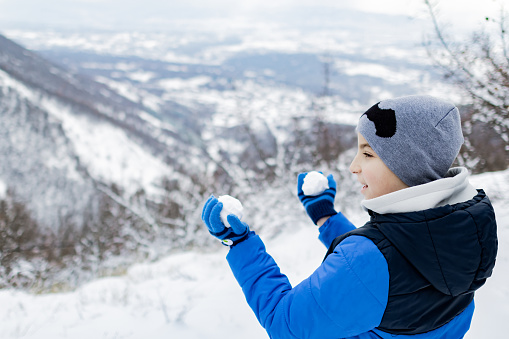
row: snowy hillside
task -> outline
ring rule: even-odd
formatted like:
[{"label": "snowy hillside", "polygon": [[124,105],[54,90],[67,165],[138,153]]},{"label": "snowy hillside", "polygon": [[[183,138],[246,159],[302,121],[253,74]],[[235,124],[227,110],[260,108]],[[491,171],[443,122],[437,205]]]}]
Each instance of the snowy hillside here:
[{"label": "snowy hillside", "polygon": [[[45,289],[64,283],[67,287],[79,284],[81,279],[99,274],[104,269],[103,262],[114,260],[113,267],[119,267],[119,261],[131,262],[137,257],[150,257],[182,246],[192,240],[192,234],[183,229],[186,216],[192,226],[200,220],[183,207],[183,202],[201,201],[200,183],[192,180],[206,172],[205,165],[197,160],[202,154],[201,149],[189,144],[181,131],[170,123],[159,121],[151,110],[118,94],[109,87],[49,62],[35,53],[29,51],[0,35],[0,149],[3,159],[0,166],[2,220],[7,226],[2,232],[0,286],[30,286]],[[149,238],[154,246],[145,245]],[[164,246],[156,246],[159,238]],[[180,113],[172,110],[169,115]]]},{"label": "snowy hillside", "polygon": [[[205,233],[199,226],[199,211],[195,208],[211,190],[217,188],[247,198],[252,188],[262,190],[268,185],[283,186],[303,166],[325,162],[331,167],[338,161],[340,154],[353,146],[352,106],[334,98],[320,98],[303,90],[250,80],[235,82],[236,88],[212,88],[208,77],[199,72],[187,80],[159,73],[156,87],[150,90],[139,84],[120,81],[114,77],[83,75],[53,63],[0,35],[0,112],[3,123],[0,129],[0,148],[5,159],[0,166],[0,180],[6,184],[6,207],[19,211],[5,213],[12,235],[3,247],[0,286],[19,286],[39,289],[72,288],[91,277],[119,270],[128,262],[150,258],[189,246],[211,243],[210,239],[198,235]],[[346,111],[340,118],[331,119],[325,108]],[[22,217],[30,221],[12,223]],[[76,266],[85,271],[65,269]],[[23,229],[32,224],[30,233]]]},{"label": "snowy hillside", "polygon": [[[154,185],[160,185],[163,177],[175,176],[172,169],[162,159],[164,155],[154,156],[154,148],[168,147],[170,142],[177,143],[164,127],[156,127],[142,119],[144,110],[135,103],[130,102],[107,87],[58,67],[0,36],[0,84],[3,148],[2,152],[5,156],[0,176],[22,200],[27,201],[34,214],[34,218],[46,227],[59,228],[58,219],[70,216],[81,228],[80,218],[90,201],[97,198],[97,190],[114,184],[127,191],[126,197],[141,189],[153,194]],[[148,143],[143,135],[153,133],[159,135]],[[166,146],[157,146],[159,142]]]},{"label": "snowy hillside", "polygon": [[[0,337],[7,339],[28,338],[76,339],[103,338],[131,339],[140,338],[233,339],[240,338],[253,339],[266,338],[265,332],[257,323],[230,271],[225,258],[227,249],[218,245],[208,250],[196,250],[172,255],[153,263],[134,265],[123,275],[94,281],[83,286],[74,292],[37,295],[8,290],[0,291],[0,302],[3,306],[0,310]],[[499,229],[499,252],[493,277],[476,293],[476,310],[471,329],[466,338],[473,339],[483,338],[506,339],[505,322],[509,315],[509,288],[507,284],[509,277],[509,170],[475,176],[471,179],[475,187],[483,187],[494,203]],[[297,199],[289,199],[285,205],[287,209],[281,213],[280,206],[274,208],[270,202],[262,204],[268,215],[247,220],[265,241],[268,250],[274,257],[283,271],[294,285],[307,276],[321,263],[325,250],[317,238],[317,230],[308,221]],[[285,223],[292,223],[291,232],[287,226],[283,236],[274,236],[259,226],[270,219],[281,220]],[[358,225],[367,219],[360,211],[349,216]],[[253,202],[244,204],[248,210]],[[299,251],[293,249],[298,243]],[[255,201],[264,201],[259,196]]]}]

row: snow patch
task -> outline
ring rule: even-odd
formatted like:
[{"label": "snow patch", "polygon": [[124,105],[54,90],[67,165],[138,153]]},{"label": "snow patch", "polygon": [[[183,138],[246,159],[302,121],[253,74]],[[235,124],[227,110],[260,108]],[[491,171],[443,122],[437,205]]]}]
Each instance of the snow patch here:
[{"label": "snow patch", "polygon": [[4,199],[6,198],[7,190],[8,189],[6,184],[5,183],[5,182],[0,179],[0,199]]},{"label": "snow patch", "polygon": [[198,77],[188,78],[190,79],[174,78],[164,79],[159,81],[160,86],[168,91],[176,90],[189,89],[196,89],[210,82],[211,82],[211,78],[207,76],[196,76]]},{"label": "snow patch", "polygon": [[132,80],[140,82],[145,83],[157,76],[157,74],[153,72],[148,72],[139,71],[135,72],[129,73],[126,75]]}]

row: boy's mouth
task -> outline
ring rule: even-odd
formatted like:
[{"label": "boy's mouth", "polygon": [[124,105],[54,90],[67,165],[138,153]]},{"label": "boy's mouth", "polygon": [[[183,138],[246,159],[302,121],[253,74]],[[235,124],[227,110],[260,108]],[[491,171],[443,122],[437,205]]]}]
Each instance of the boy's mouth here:
[{"label": "boy's mouth", "polygon": [[364,187],[361,188],[361,193],[365,191],[368,187],[368,185],[366,184],[362,186]]}]

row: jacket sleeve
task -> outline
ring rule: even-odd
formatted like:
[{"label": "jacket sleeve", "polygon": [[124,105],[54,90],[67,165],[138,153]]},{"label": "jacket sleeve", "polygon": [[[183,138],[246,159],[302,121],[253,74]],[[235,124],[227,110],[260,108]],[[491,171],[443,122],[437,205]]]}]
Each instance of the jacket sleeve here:
[{"label": "jacket sleeve", "polygon": [[293,288],[285,275],[281,273],[279,268],[271,256],[266,252],[264,244],[256,234],[242,243],[230,249],[227,259],[236,279],[242,288],[247,301],[260,323],[266,330],[271,338],[285,339],[318,338],[344,338],[367,332],[380,324],[387,303],[389,279],[387,264],[384,257],[371,240],[361,236],[350,236],[338,245],[333,252],[309,277]]},{"label": "jacket sleeve", "polygon": [[319,240],[324,244],[326,248],[329,248],[335,238],[356,228],[341,212],[329,218],[319,229]]}]

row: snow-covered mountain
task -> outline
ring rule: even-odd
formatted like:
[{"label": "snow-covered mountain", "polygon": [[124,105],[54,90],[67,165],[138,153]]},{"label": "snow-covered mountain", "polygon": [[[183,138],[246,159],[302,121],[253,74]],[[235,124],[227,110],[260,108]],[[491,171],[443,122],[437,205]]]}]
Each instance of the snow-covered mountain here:
[{"label": "snow-covered mountain", "polygon": [[[168,241],[167,249],[191,240],[191,234],[181,243],[171,244],[171,239],[184,239],[184,215],[190,215],[183,206],[184,201],[201,200],[199,182],[192,180],[205,174],[205,164],[189,160],[200,158],[200,147],[189,143],[188,137],[193,131],[183,130],[176,124],[159,120],[153,111],[139,103],[127,99],[105,85],[56,65],[0,35],[0,113],[2,120],[0,131],[2,162],[0,166],[0,179],[4,187],[2,195],[25,205],[28,215],[38,225],[32,239],[23,238],[23,234],[12,236],[11,249],[4,245],[2,260],[19,263],[21,259],[45,248],[59,258],[70,246],[79,246],[69,253],[79,252],[101,252],[102,258],[121,253],[120,249],[129,238],[135,248],[157,235]],[[7,267],[6,273],[13,280],[20,271],[16,265]],[[180,111],[176,109],[167,114],[180,115]],[[145,252],[154,251],[144,244]]]},{"label": "snow-covered mountain", "polygon": [[[248,186],[260,191],[269,184],[284,185],[293,178],[300,165],[310,162],[335,161],[339,154],[353,145],[353,127],[324,119],[316,115],[315,97],[301,90],[264,86],[248,79],[231,84],[243,89],[210,87],[210,77],[199,72],[185,79],[171,75],[159,74],[160,87],[151,89],[120,81],[115,78],[72,71],[47,60],[0,35],[0,111],[3,123],[0,131],[3,160],[0,175],[7,201],[21,202],[26,208],[17,213],[33,220],[34,230],[29,241],[26,236],[13,236],[9,246],[4,245],[5,268],[1,284],[5,285],[23,275],[23,286],[35,276],[30,271],[44,270],[48,274],[52,274],[45,265],[35,267],[28,257],[38,256],[42,250],[46,256],[79,261],[73,264],[88,266],[81,254],[89,259],[99,256],[101,261],[129,252],[152,256],[195,243],[208,242],[195,236],[195,232],[204,232],[200,226],[200,205],[207,194],[213,191],[242,195]],[[127,73],[138,66],[123,67]],[[100,265],[87,269],[98,271]]]},{"label": "snow-covered mountain", "polygon": [[[300,90],[268,88],[251,81],[234,84],[242,87],[242,91],[221,91],[216,88],[201,93],[202,86],[210,86],[211,79],[205,75],[190,76],[186,79],[159,73],[160,86],[169,88],[163,93],[161,87],[150,92],[141,86],[129,88],[127,83],[91,74],[103,83],[56,65],[3,37],[0,41],[0,59],[2,98],[1,102],[5,140],[3,154],[18,158],[3,162],[1,177],[14,192],[24,200],[29,201],[36,218],[48,226],[58,227],[57,219],[73,216],[93,200],[94,191],[108,192],[112,197],[127,198],[142,190],[152,198],[164,191],[164,185],[182,184],[194,176],[197,185],[207,184],[205,174],[212,173],[215,179],[229,182],[229,189],[243,181],[229,172],[237,165],[237,171],[252,171],[265,176],[268,167],[275,167],[276,158],[291,157],[277,149],[281,142],[291,143],[291,131],[287,133],[287,140],[278,140],[273,129],[296,119],[304,124],[314,117],[315,112],[309,109],[313,97]],[[144,69],[135,64],[125,67],[126,74],[135,69],[140,72]],[[47,186],[68,187],[55,195]],[[111,192],[112,185],[125,192],[125,196]],[[278,105],[288,105],[287,111],[276,111]],[[344,141],[351,146],[350,137]],[[60,203],[69,206],[62,209]]]},{"label": "snow-covered mountain", "polygon": [[5,38],[0,36],[0,74],[3,147],[2,153],[7,159],[2,164],[2,171],[0,175],[5,183],[33,208],[36,219],[42,221],[45,226],[59,228],[58,219],[73,216],[80,227],[80,212],[96,198],[93,192],[108,190],[114,183],[131,194],[138,190],[148,190],[164,177],[172,177],[174,166],[169,166],[169,158],[166,162],[163,156],[168,156],[171,144],[172,160],[177,162],[180,154],[188,154],[186,142],[171,124],[161,124],[151,116],[151,112],[138,103],[128,100],[106,86],[57,66]]}]

